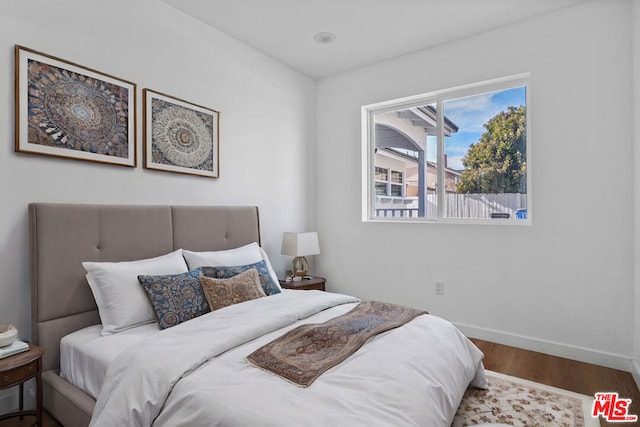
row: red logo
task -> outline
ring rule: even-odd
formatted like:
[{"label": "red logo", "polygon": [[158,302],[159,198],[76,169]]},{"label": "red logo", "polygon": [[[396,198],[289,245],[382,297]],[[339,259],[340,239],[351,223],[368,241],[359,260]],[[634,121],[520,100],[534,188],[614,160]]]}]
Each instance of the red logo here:
[{"label": "red logo", "polygon": [[629,399],[620,399],[617,392],[608,392],[604,393],[596,393],[592,409],[592,417],[596,418],[601,415],[609,422],[635,422],[638,420],[638,416],[628,414],[629,406],[633,400]]}]

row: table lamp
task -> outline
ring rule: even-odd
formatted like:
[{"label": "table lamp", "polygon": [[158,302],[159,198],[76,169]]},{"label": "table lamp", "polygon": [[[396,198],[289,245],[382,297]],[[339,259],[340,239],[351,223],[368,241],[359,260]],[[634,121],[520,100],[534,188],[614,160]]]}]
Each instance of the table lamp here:
[{"label": "table lamp", "polygon": [[308,261],[304,256],[320,254],[317,232],[304,232],[300,233],[292,232],[284,232],[281,252],[283,255],[294,256],[291,266],[291,270],[294,276],[306,276],[308,272]]}]

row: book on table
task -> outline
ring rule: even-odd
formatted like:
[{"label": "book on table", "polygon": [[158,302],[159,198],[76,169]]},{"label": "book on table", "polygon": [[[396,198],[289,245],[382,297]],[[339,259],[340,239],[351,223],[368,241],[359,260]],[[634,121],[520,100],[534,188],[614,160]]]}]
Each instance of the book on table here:
[{"label": "book on table", "polygon": [[29,350],[29,344],[17,339],[12,342],[14,343],[4,347],[0,347],[0,359]]}]

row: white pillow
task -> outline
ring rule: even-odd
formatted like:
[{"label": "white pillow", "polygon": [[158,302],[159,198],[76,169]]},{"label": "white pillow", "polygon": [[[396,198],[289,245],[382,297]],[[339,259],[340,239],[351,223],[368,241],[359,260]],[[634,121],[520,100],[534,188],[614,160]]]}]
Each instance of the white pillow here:
[{"label": "white pillow", "polygon": [[103,327],[102,335],[107,335],[125,330],[139,325],[156,321],[156,316],[148,297],[137,279],[138,275],[157,275],[185,273],[189,271],[182,255],[182,250],[180,249],[162,256],[143,260],[124,262],[82,262],[83,266],[87,272],[87,279],[97,304]]},{"label": "white pillow", "polygon": [[237,266],[251,264],[264,260],[268,270],[269,274],[276,285],[281,289],[279,283],[278,278],[273,269],[266,253],[255,241],[247,245],[229,250],[202,252],[194,252],[183,249],[183,254],[190,270],[200,267],[208,267]]}]

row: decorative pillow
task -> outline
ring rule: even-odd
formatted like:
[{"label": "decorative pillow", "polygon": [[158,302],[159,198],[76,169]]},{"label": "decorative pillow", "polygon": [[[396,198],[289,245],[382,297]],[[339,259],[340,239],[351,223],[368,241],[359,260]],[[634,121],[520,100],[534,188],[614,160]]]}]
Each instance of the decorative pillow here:
[{"label": "decorative pillow", "polygon": [[227,266],[201,267],[204,276],[216,278],[228,278],[248,270],[253,269],[257,270],[262,289],[266,295],[273,295],[281,292],[280,288],[274,283],[269,274],[265,261],[261,261],[247,265]]},{"label": "decorative pillow", "polygon": [[203,252],[194,252],[183,249],[183,254],[190,269],[208,266],[239,266],[256,263],[260,261],[264,261],[269,275],[276,290],[272,293],[279,293],[281,289],[279,283],[278,278],[273,269],[267,255],[261,247],[255,242],[241,247],[228,250]]},{"label": "decorative pillow", "polygon": [[255,269],[250,269],[229,278],[214,278],[203,276],[200,277],[201,286],[212,310],[217,310],[224,307],[246,301],[266,296],[262,288],[257,270]]},{"label": "decorative pillow", "polygon": [[[269,274],[278,290],[279,291],[283,290],[282,289],[279,283],[278,277],[273,269],[273,268],[268,257],[268,256],[262,247],[260,247],[260,250],[261,254],[269,272]],[[275,292],[278,293],[280,292]]]},{"label": "decorative pillow", "polygon": [[200,283],[201,269],[196,269],[186,273],[171,275],[139,275],[138,280],[148,295],[159,322],[160,329],[165,329],[209,312],[210,308]]},{"label": "decorative pillow", "polygon": [[87,272],[86,277],[97,305],[103,327],[102,334],[107,335],[125,330],[143,324],[156,321],[156,316],[145,292],[141,287],[137,279],[137,275],[154,275],[183,273],[189,271],[180,249],[165,255],[143,260],[124,262],[82,262],[83,266]]}]

